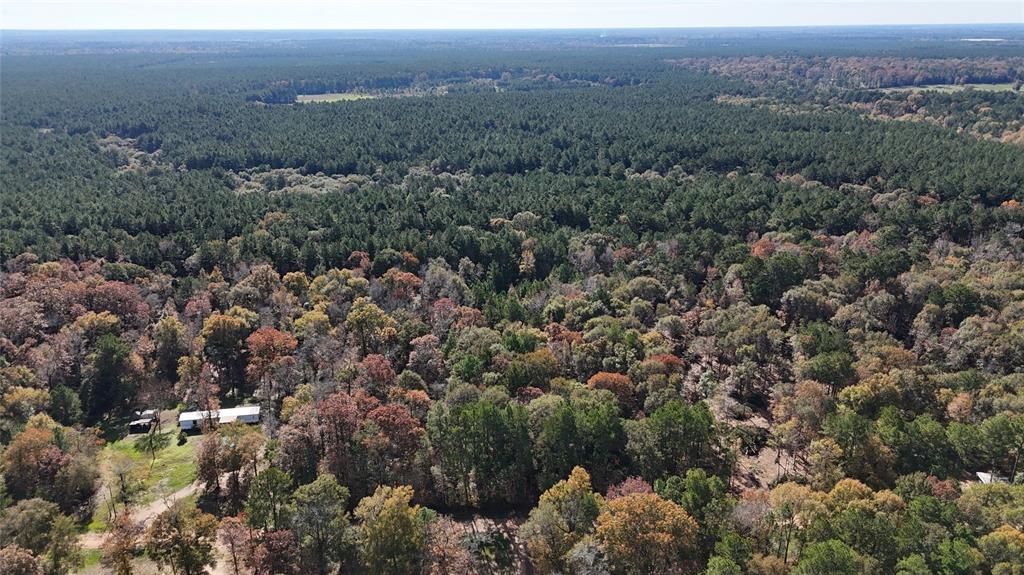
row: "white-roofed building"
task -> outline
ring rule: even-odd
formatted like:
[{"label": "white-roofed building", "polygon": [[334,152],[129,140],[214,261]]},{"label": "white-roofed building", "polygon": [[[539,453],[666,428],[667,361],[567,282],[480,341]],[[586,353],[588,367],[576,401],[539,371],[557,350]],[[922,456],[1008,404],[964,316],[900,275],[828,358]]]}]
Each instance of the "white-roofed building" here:
[{"label": "white-roofed building", "polygon": [[194,411],[182,412],[178,418],[178,425],[183,430],[189,430],[197,428],[203,420],[208,420],[215,424],[228,423],[236,421],[251,424],[260,423],[260,405],[249,405],[210,411]]},{"label": "white-roofed building", "polygon": [[135,412],[136,418],[129,423],[129,433],[143,433],[147,432],[158,423],[158,415],[156,410],[148,409],[147,410]]},{"label": "white-roofed building", "polygon": [[992,473],[981,472],[977,472],[976,475],[980,481],[984,484],[997,483],[1009,483],[1008,478],[999,476]]}]

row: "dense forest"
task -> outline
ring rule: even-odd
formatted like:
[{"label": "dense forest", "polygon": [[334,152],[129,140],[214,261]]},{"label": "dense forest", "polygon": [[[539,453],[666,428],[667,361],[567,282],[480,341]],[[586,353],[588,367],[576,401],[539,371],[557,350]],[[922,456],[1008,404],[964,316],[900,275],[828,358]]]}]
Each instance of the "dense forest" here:
[{"label": "dense forest", "polygon": [[[178,33],[6,33],[0,48],[0,568],[2,574],[146,573],[259,575],[454,573],[791,575],[1024,575],[1024,59],[1024,27],[465,33]],[[258,423],[217,421],[229,408],[258,406]],[[198,411],[197,430],[177,426]]]}]

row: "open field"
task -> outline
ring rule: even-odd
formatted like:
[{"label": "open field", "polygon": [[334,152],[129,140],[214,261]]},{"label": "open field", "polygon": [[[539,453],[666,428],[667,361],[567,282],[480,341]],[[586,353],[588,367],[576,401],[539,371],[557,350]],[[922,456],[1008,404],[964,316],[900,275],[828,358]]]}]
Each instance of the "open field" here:
[{"label": "open field", "polygon": [[969,89],[987,91],[1013,91],[1014,87],[1013,83],[996,83],[990,84],[978,83],[976,84],[939,84],[915,86],[903,86],[885,89],[885,91],[923,91],[930,90],[948,93],[952,93]]},{"label": "open field", "polygon": [[330,103],[371,99],[377,98],[375,95],[345,92],[343,93],[330,93],[320,94],[300,95],[296,96],[296,102],[305,104],[310,103]]},{"label": "open field", "polygon": [[176,493],[192,484],[195,478],[195,467],[193,459],[193,449],[202,436],[190,436],[184,445],[177,445],[173,432],[164,432],[172,434],[171,443],[164,449],[157,453],[155,460],[135,448],[135,441],[142,435],[135,435],[107,444],[100,454],[103,486],[100,491],[99,498],[92,520],[88,526],[89,531],[106,531],[109,514],[108,502],[111,492],[111,486],[115,484],[115,466],[123,466],[127,461],[134,479],[138,484],[138,492],[134,498],[135,505],[146,506],[168,495]]}]

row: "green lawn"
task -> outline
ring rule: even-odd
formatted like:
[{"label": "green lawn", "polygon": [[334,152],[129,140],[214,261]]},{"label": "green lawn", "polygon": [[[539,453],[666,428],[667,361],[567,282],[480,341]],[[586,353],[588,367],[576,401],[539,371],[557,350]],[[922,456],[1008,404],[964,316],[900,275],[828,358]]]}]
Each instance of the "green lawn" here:
[{"label": "green lawn", "polygon": [[298,95],[295,102],[302,103],[327,103],[362,100],[375,98],[375,96],[367,94],[351,93],[333,93],[306,95]]},{"label": "green lawn", "polygon": [[99,565],[102,554],[102,549],[86,549],[82,551],[84,562],[81,568],[83,571]]},{"label": "green lawn", "polygon": [[[177,445],[176,431],[167,431],[171,438],[171,443],[165,448],[157,453],[155,461],[148,455],[137,450],[134,444],[139,435],[130,436],[107,444],[99,454],[103,485],[101,489],[101,499],[94,512],[92,521],[88,526],[89,531],[106,531],[108,511],[104,498],[110,494],[105,485],[112,479],[109,462],[117,454],[122,454],[135,463],[134,470],[141,482],[141,491],[135,499],[135,505],[145,505],[154,501],[163,493],[170,494],[190,485],[195,479],[196,472],[193,457],[194,448],[201,436],[190,436],[184,445]],[[166,480],[163,486],[160,480]]]}]

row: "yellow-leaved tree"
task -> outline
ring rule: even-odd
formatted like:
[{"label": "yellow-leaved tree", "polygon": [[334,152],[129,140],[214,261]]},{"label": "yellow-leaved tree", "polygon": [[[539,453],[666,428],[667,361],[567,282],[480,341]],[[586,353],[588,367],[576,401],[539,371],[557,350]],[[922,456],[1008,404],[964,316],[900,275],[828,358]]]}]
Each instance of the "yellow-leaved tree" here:
[{"label": "yellow-leaved tree", "polygon": [[678,504],[668,501],[653,493],[633,493],[608,502],[606,510],[597,517],[595,537],[604,550],[608,560],[618,572],[633,574],[648,574],[667,573],[673,565],[686,560],[694,544],[698,528],[696,521]]}]

